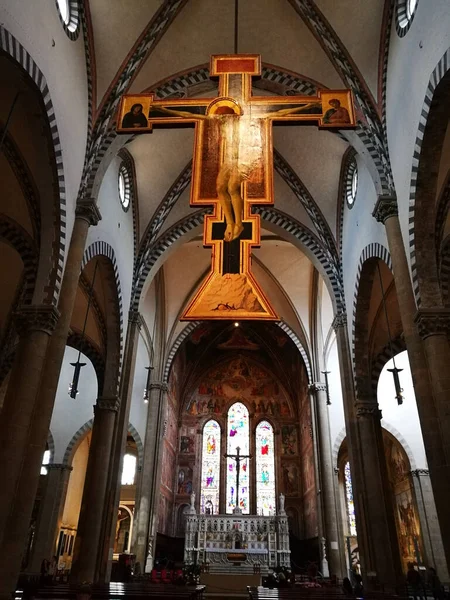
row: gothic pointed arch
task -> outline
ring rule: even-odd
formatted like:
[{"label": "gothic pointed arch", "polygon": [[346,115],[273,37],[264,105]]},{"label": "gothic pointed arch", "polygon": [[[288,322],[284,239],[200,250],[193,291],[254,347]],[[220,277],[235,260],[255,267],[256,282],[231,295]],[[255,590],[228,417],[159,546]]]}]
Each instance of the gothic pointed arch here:
[{"label": "gothic pointed arch", "polygon": [[409,236],[413,288],[418,306],[442,306],[442,300],[438,282],[438,267],[437,260],[438,250],[433,242],[436,230],[440,230],[443,223],[443,211],[436,206],[437,182],[438,172],[432,165],[439,164],[449,116],[450,96],[450,48],[442,57],[431,74],[426,91],[420,116],[412,160],[409,203],[409,221],[411,225]]},{"label": "gothic pointed arch", "polygon": [[56,304],[60,290],[66,245],[66,192],[63,160],[58,126],[51,96],[46,79],[31,55],[7,29],[0,24],[0,55],[5,55],[26,74],[27,81],[33,86],[40,100],[42,111],[46,118],[46,130],[50,141],[48,148],[51,155],[51,164],[54,172],[55,192],[52,202],[52,216],[53,230],[49,245],[41,254],[39,262],[39,276],[42,280],[41,288],[36,301]]}]

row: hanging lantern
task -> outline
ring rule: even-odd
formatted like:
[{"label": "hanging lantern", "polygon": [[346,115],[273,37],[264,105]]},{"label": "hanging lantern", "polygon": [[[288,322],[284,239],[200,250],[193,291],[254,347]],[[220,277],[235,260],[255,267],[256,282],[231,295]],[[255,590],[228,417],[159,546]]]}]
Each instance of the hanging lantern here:
[{"label": "hanging lantern", "polygon": [[[80,362],[81,354],[81,350],[79,350],[77,361],[74,363],[69,363],[74,367],[74,371],[72,380],[69,384],[68,389],[68,393],[71,398],[75,399],[78,393],[78,386],[81,368],[87,364]],[[87,322],[91,303],[93,294],[94,286],[97,271],[98,263],[97,259],[95,266],[93,275],[92,284],[90,288],[86,313],[82,333],[82,340],[84,339]]]},{"label": "hanging lantern", "polygon": [[398,405],[403,404],[404,397],[403,396],[403,389],[400,384],[399,373],[404,369],[398,369],[396,366],[394,354],[392,346],[392,341],[388,316],[385,299],[384,289],[379,264],[377,262],[377,266],[383,305],[387,327],[391,357],[393,361],[393,369],[386,369],[393,374],[394,383],[396,394],[396,398]]},{"label": "hanging lantern", "polygon": [[331,372],[329,371],[325,371],[321,372],[325,377],[326,394],[327,400],[326,404],[329,405],[331,405],[330,395],[329,393],[329,389],[328,374]]},{"label": "hanging lantern", "polygon": [[150,366],[145,368],[148,370],[146,385],[144,389],[143,398],[145,404],[148,404],[149,401],[150,389],[151,372],[153,368],[154,367]]}]

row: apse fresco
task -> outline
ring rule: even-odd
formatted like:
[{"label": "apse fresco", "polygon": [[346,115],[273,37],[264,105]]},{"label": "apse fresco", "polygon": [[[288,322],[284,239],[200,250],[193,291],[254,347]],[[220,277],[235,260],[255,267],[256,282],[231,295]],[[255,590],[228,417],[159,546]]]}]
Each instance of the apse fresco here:
[{"label": "apse fresco", "polygon": [[[227,430],[228,441],[227,442],[227,453],[235,455],[239,446],[241,455],[249,455],[249,416],[247,408],[242,403],[238,402],[231,406],[228,413]],[[249,514],[249,501],[250,497],[249,482],[249,461],[246,459],[240,461],[239,484],[239,490],[238,497],[239,507],[244,514]],[[236,497],[237,461],[228,457],[227,462],[226,493],[226,512],[231,514],[236,505]]]},{"label": "apse fresco", "polygon": [[219,424],[214,419],[206,423],[203,430],[202,463],[201,489],[200,504],[200,512],[206,514],[219,514],[219,508],[220,477],[221,439],[221,433]]},{"label": "apse fresco", "polygon": [[[236,463],[232,459],[224,460],[223,455],[227,453],[234,454],[239,444],[241,454],[252,453],[253,458],[240,464],[239,504],[244,513],[269,513],[276,510],[278,496],[282,491],[286,497],[286,511],[289,507],[303,515],[303,464],[302,449],[303,421],[299,422],[299,409],[304,406],[300,400],[307,397],[304,368],[290,340],[277,326],[253,324],[251,331],[242,326],[235,329],[229,328],[218,334],[218,325],[214,323],[202,328],[199,335],[186,343],[186,371],[199,365],[200,356],[211,364],[196,381],[183,404],[178,444],[178,469],[189,467],[193,472],[193,485],[199,510],[231,513],[235,505],[236,489]],[[312,503],[316,492],[313,472],[309,471],[309,483]],[[277,360],[266,355],[262,343],[264,335]],[[305,449],[312,454],[312,442],[308,425]],[[316,528],[317,516],[314,504],[312,508],[312,531]],[[215,464],[211,459],[214,453],[220,454],[221,461]],[[287,395],[286,388],[296,387],[295,394]],[[177,499],[177,505],[187,502],[187,496]],[[281,364],[286,368],[285,374],[277,370]],[[305,414],[305,420],[310,424],[310,414]]]},{"label": "apse fresco", "polygon": [[186,411],[188,415],[199,416],[211,414],[221,415],[229,406],[233,400],[242,400],[248,405],[252,414],[257,415],[264,415],[289,418],[291,414],[290,405],[283,391],[273,376],[261,367],[243,358],[237,358],[231,361],[211,369],[201,380],[187,405]]},{"label": "apse fresco", "polygon": [[257,514],[269,516],[276,513],[275,470],[274,437],[273,427],[266,421],[261,421],[256,428],[256,474]]}]

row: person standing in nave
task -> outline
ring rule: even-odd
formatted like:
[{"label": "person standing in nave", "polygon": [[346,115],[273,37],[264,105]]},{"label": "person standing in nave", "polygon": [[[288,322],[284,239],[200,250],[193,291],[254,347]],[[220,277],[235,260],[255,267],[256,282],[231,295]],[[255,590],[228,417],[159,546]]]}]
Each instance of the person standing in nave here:
[{"label": "person standing in nave", "polygon": [[[420,574],[414,567],[414,563],[408,563],[408,571],[406,577],[407,584],[410,589],[412,596],[416,600],[418,596],[421,600],[423,600],[424,596],[423,591],[423,584],[422,579]],[[425,596],[426,599],[426,593]]]},{"label": "person standing in nave", "polygon": [[443,587],[435,569],[432,567],[428,567],[427,580],[428,584],[431,589],[433,596],[435,600],[443,600],[444,596],[444,592]]}]

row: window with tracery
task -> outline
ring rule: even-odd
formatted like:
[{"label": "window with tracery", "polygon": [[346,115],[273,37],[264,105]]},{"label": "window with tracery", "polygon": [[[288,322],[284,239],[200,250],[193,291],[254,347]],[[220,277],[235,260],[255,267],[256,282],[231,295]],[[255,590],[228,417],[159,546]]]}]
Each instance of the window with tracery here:
[{"label": "window with tracery", "polygon": [[219,514],[220,482],[220,454],[221,438],[220,427],[216,420],[210,420],[204,425],[203,434],[202,467],[200,505],[200,512],[206,514]]},{"label": "window with tracery", "polygon": [[[247,409],[244,404],[237,402],[231,406],[228,412],[227,433],[227,454],[236,454],[237,448],[239,447],[241,455],[249,455],[249,414]],[[238,500],[239,506],[244,514],[249,514],[250,495],[249,486],[249,470],[248,459],[240,461]],[[237,467],[235,459],[227,458],[227,465],[226,490],[226,513],[231,513],[236,505],[236,479]]]},{"label": "window with tracery", "polygon": [[354,506],[353,495],[352,482],[349,462],[346,462],[344,469],[344,476],[346,499],[347,513],[348,519],[349,531],[351,536],[355,536],[357,535],[355,515]]},{"label": "window with tracery", "polygon": [[272,426],[266,421],[261,421],[256,428],[256,474],[257,514],[268,516],[269,515],[275,514],[275,472],[274,449],[274,436]]}]

